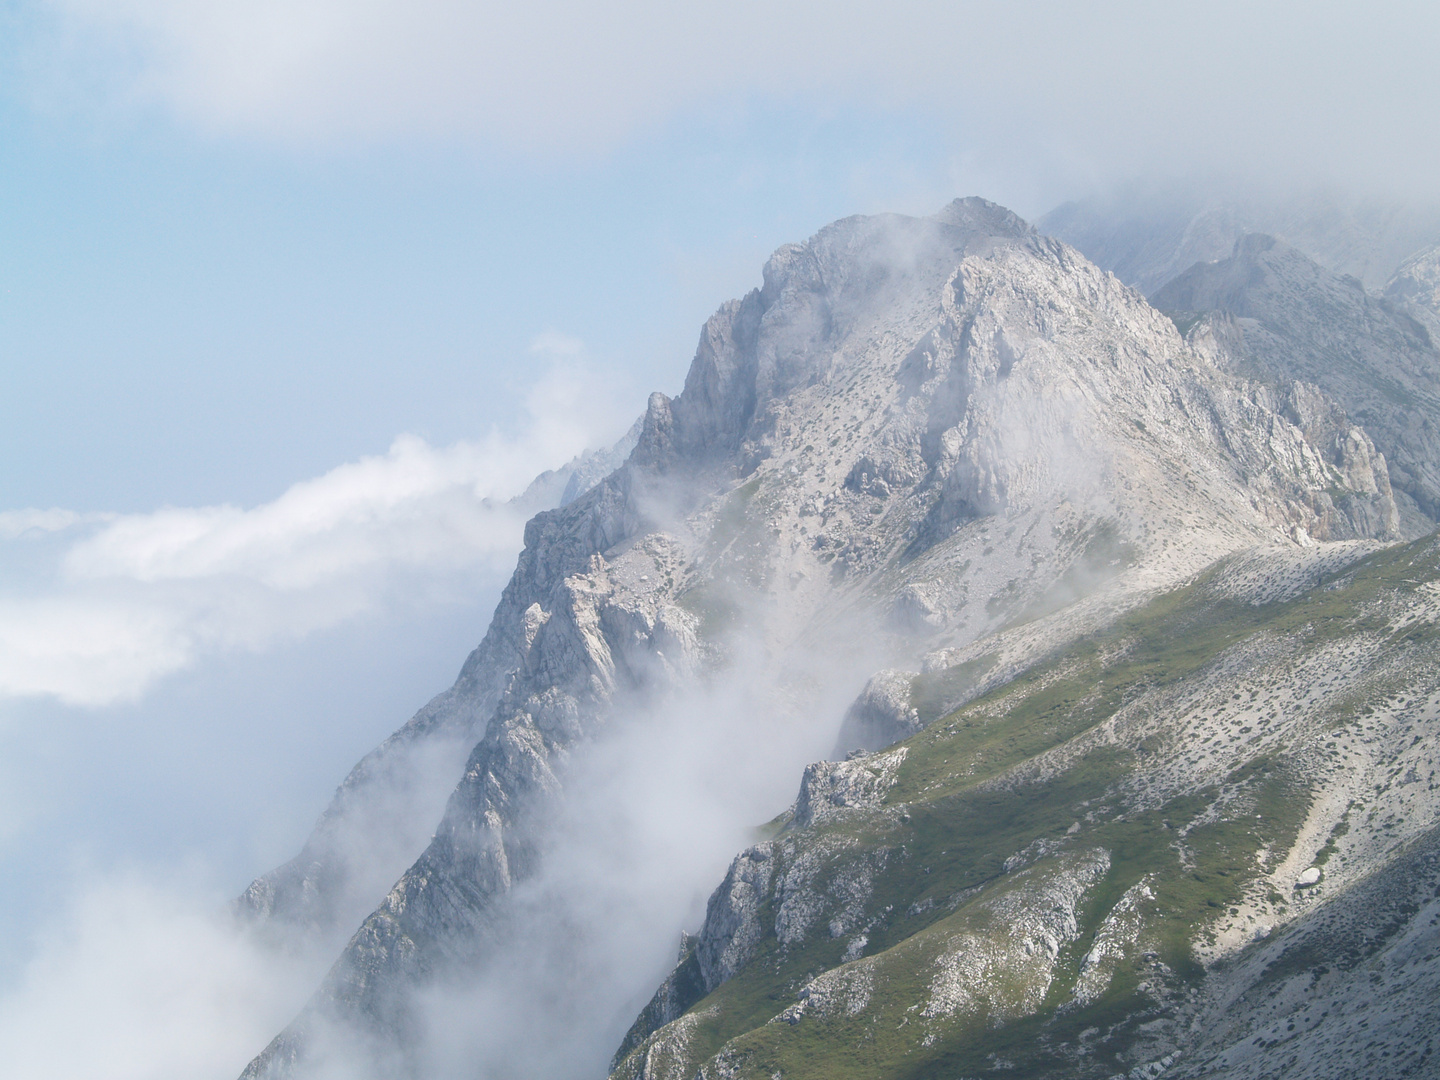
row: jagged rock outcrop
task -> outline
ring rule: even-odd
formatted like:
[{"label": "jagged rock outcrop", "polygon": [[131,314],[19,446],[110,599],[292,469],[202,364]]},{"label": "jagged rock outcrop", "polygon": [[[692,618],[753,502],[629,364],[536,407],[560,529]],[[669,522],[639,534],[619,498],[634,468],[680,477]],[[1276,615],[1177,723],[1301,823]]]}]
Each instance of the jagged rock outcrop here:
[{"label": "jagged rock outcrop", "polygon": [[1155,305],[1172,312],[1222,312],[1236,320],[1229,360],[1238,371],[1278,384],[1286,394],[1295,382],[1310,383],[1331,397],[1385,454],[1392,486],[1413,501],[1432,523],[1440,517],[1440,398],[1440,354],[1424,325],[1392,304],[1368,294],[1357,280],[1336,276],[1291,247],[1266,235],[1242,236],[1229,259],[1195,266],[1152,295]]},{"label": "jagged rock outcrop", "polygon": [[806,768],[793,814],[793,824],[799,828],[806,828],[854,810],[878,807],[896,781],[897,771],[904,760],[907,751],[902,747],[892,751],[872,754],[856,753],[841,762],[816,762]]},{"label": "jagged rock outcrop", "polygon": [[674,605],[665,584],[684,570],[679,550],[664,534],[650,534],[618,554],[614,548],[638,530],[634,483],[619,474],[568,507],[540,515],[527,526],[525,552],[497,611],[481,653],[504,652],[512,666],[481,741],[474,747],[428,846],[351,939],[307,1010],[250,1065],[245,1076],[283,1075],[308,1068],[318,1031],[391,1042],[403,1049],[414,1037],[407,992],[435,973],[484,957],[498,900],[533,868],[548,797],[557,792],[564,756],[602,716],[616,695],[640,690],[656,681],[686,678],[698,654],[692,617]]},{"label": "jagged rock outcrop", "polygon": [[[874,669],[918,663],[921,654],[969,647],[1007,625],[1081,626],[1055,614],[1108,587],[1131,606],[1239,548],[1393,535],[1397,513],[1380,456],[1363,430],[1346,425],[1322,390],[1275,387],[1223,369],[1132,289],[998,206],[961,199],[932,218],[851,217],[780,251],[766,264],[763,287],[723,307],[707,322],[681,394],[651,396],[637,442],[625,464],[580,498],[529,522],[522,555],[480,649],[460,731],[475,739],[430,843],[362,922],[304,1014],[249,1066],[247,1077],[299,1076],[323,1067],[321,1038],[382,1039],[405,1068],[423,1031],[414,1014],[416,992],[486,964],[515,887],[536,875],[569,765],[593,737],[705,672],[732,662],[741,638],[774,655],[856,656],[853,689]],[[884,847],[828,876],[824,858],[791,834],[756,847],[734,866],[690,955],[695,971],[671,984],[716,989],[742,969],[767,933],[796,950],[824,932],[861,952],[878,923],[868,909],[875,882],[907,856]],[[887,755],[816,769],[800,801],[812,829],[845,814],[874,814],[905,758]],[[653,1010],[661,1018],[679,1008],[677,991]]]},{"label": "jagged rock outcrop", "polygon": [[841,755],[855,749],[876,750],[895,743],[921,729],[922,720],[918,709],[912,700],[914,673],[887,669],[872,675],[842,721],[837,747]]},{"label": "jagged rock outcrop", "polygon": [[[297,857],[254,881],[235,902],[236,914],[271,938],[319,949],[338,949],[425,848],[471,751],[482,736],[534,633],[522,617],[520,629],[492,622],[492,631],[467,658],[453,686],[427,703],[414,717],[359,762],[341,784]],[[613,447],[580,456],[560,470],[543,474],[514,501],[526,514],[573,502],[620,466],[638,439],[643,418]]]}]

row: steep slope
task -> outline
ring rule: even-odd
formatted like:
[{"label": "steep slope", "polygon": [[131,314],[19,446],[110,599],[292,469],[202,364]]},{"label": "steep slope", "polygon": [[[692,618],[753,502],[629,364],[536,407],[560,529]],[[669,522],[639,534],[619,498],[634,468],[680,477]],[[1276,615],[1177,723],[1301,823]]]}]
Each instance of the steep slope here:
[{"label": "steep slope", "polygon": [[[514,647],[502,634],[488,635],[466,660],[454,684],[425,705],[413,718],[359,762],[342,782],[297,857],[253,882],[235,902],[236,914],[274,940],[336,951],[425,847],[471,749],[481,737],[515,666]],[[641,426],[640,421],[613,447],[581,455],[562,468],[542,474],[513,503],[524,514],[574,501],[620,465],[634,447]]]},{"label": "steep slope", "polygon": [[429,845],[354,935],[306,1012],[251,1064],[247,1077],[295,1075],[321,1068],[331,1041],[370,1046],[384,1073],[419,1067],[425,1028],[418,1001],[457,973],[484,970],[513,916],[506,898],[539,872],[570,768],[599,734],[665,702],[667,693],[724,671],[755,641],[785,670],[819,654],[859,674],[939,648],[963,650],[1007,626],[1027,622],[1040,631],[1003,635],[1018,657],[1054,649],[1230,552],[1260,544],[1393,536],[1397,519],[1383,458],[1358,428],[1339,443],[1317,443],[1284,414],[1295,387],[1263,385],[1217,368],[1137,293],[995,205],[962,199],[932,218],[848,218],[777,252],[765,267],[763,287],[722,307],[707,324],[680,396],[652,395],[638,443],[625,465],[582,497],[529,523],[520,561],[479,651],[484,687],[467,700],[494,705]]},{"label": "steep slope", "polygon": [[1233,324],[1208,322],[1191,330],[1211,337],[1236,369],[1262,379],[1290,383],[1298,380],[1317,385],[1335,399],[1386,455],[1393,489],[1415,503],[1432,524],[1440,515],[1440,354],[1423,324],[1393,304],[1366,293],[1357,281],[1333,274],[1288,245],[1264,235],[1254,234],[1239,239],[1230,258],[1197,265],[1153,294],[1154,304],[1181,317],[1215,311],[1234,318]]},{"label": "steep slope", "polygon": [[[739,856],[710,902],[704,926],[617,1054],[615,1077],[698,1078],[976,1075],[1000,1068],[1017,1077],[1333,1077],[1438,1075],[1433,1034],[1440,1011],[1440,667],[1440,543],[1431,538],[1383,551],[1351,543],[1313,554],[1277,549],[1236,558],[1119,619],[1108,631],[1060,651],[884,752],[811,767],[776,836]],[[916,703],[938,682],[973,679],[975,665],[933,668],[911,682]]]},{"label": "steep slope", "polygon": [[1398,304],[1414,304],[1440,315],[1440,245],[1433,245],[1416,253],[1400,265],[1385,286],[1384,297]]}]

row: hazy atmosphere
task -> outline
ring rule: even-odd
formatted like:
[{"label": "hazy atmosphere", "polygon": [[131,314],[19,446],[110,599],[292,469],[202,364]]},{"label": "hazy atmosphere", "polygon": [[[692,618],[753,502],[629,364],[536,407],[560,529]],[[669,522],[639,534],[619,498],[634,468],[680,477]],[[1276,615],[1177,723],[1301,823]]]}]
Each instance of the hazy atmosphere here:
[{"label": "hazy atmosphere", "polygon": [[[404,795],[428,810],[395,851],[367,852],[383,885],[338,937],[284,946],[235,929],[226,907],[254,879],[295,856],[349,768],[451,683],[485,632],[523,546],[526,518],[561,501],[534,478],[626,438],[652,391],[679,394],[707,317],[758,286],[770,253],[851,214],[934,214],[956,197],[982,195],[1033,222],[1073,199],[1141,207],[1324,204],[1407,240],[1411,221],[1440,221],[1440,13],[1433,4],[657,3],[491,5],[450,0],[17,0],[0,4],[0,1061],[15,1078],[232,1079],[302,1009],[347,937],[434,832],[470,746],[457,744]],[[431,1075],[598,1077],[753,829],[786,809],[806,764],[832,752],[846,707],[891,653],[837,618],[773,657],[765,642],[786,617],[746,594],[727,644],[754,664],[642,700],[556,769],[568,782],[542,866],[516,893],[513,935],[480,975],[418,1007]],[[648,512],[684,536],[688,510],[658,494]]]}]

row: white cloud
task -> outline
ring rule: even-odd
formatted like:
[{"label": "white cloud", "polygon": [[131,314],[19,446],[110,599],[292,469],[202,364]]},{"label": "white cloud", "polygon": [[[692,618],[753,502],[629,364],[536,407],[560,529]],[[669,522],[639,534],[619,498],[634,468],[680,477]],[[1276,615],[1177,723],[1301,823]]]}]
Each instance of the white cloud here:
[{"label": "white cloud", "polygon": [[275,501],[248,511],[231,506],[163,510],[118,518],[70,549],[64,563],[70,580],[124,578],[144,583],[235,576],[277,590],[293,591],[317,587],[377,565],[433,567],[472,561],[476,552],[509,547],[515,525],[485,501],[515,494],[517,479],[533,469],[526,460],[512,460],[517,449],[497,439],[485,444],[435,449],[416,437],[397,437],[387,454],[340,466],[317,479],[296,484]]},{"label": "white cloud", "polygon": [[143,514],[81,516],[63,511],[12,511],[0,516],[0,541],[45,571],[0,586],[0,697],[50,696],[71,704],[100,705],[141,696],[154,681],[215,652],[262,649],[304,636],[385,604],[441,601],[457,576],[485,569],[503,574],[520,547],[524,513],[507,504],[540,471],[560,465],[589,447],[613,438],[623,426],[601,380],[571,361],[541,378],[528,396],[529,428],[516,438],[494,433],[480,441],[438,449],[411,435],[397,438],[387,453],[339,466],[320,477],[296,484],[272,502],[248,510],[233,506],[164,509]]},{"label": "white cloud", "polygon": [[130,874],[95,882],[44,931],[36,955],[11,991],[0,998],[0,1051],[7,1075],[28,1080],[68,1080],[79,1077],[115,1080],[233,1080],[257,1051],[294,1015],[322,969],[315,958],[281,954],[250,942],[223,913],[222,900],[185,881],[154,882]]},{"label": "white cloud", "polygon": [[26,509],[14,511],[0,511],[0,541],[65,531],[78,525],[113,519],[113,514],[82,514],[58,508],[45,509]]},{"label": "white cloud", "polygon": [[1336,1],[1157,5],[1125,0],[1074,4],[900,0],[884,5],[732,0],[679,5],[637,0],[601,4],[548,0],[523,5],[423,0],[48,0],[65,30],[34,47],[36,67],[72,96],[85,86],[103,103],[156,103],[207,129],[302,140],[423,135],[457,136],[543,155],[608,149],[687,112],[748,99],[862,107],[923,106],[963,134],[964,153],[1072,170],[1198,166],[1206,170],[1334,169],[1426,179],[1438,163],[1434,141],[1419,136],[1440,121],[1440,76],[1427,53],[1440,17],[1431,5],[1397,2],[1357,6]]}]

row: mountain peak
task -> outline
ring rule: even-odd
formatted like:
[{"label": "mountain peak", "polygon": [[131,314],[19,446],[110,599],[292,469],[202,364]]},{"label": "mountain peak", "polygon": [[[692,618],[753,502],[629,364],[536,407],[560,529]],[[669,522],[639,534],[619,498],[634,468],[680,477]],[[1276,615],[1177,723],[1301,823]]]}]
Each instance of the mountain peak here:
[{"label": "mountain peak", "polygon": [[[624,465],[568,505],[537,515],[487,634],[450,693],[414,732],[371,763],[372,777],[438,727],[471,736],[469,755],[434,836],[355,934],[304,1014],[252,1064],[248,1077],[301,1075],[331,1036],[343,1040],[393,1032],[401,1056],[419,1060],[422,1005],[435,982],[510,969],[505,935],[534,913],[514,896],[546,893],[547,854],[576,769],[601,737],[657,715],[679,724],[675,703],[710,686],[775,681],[777,696],[801,694],[829,745],[866,673],[924,664],[1012,676],[1233,553],[1266,544],[1299,554],[1325,539],[1391,538],[1397,517],[1384,457],[1320,388],[1260,382],[1216,365],[1134,290],[993,202],[963,198],[930,218],[885,215],[845,218],[770,257],[761,288],[721,305],[704,326],[681,394],[650,396],[636,447]],[[926,731],[967,683],[906,695],[892,674],[863,698],[871,712],[905,714],[866,730]],[[823,789],[827,807],[878,799],[902,757],[859,762]],[[724,949],[730,949],[771,856],[760,851],[739,862],[725,888]],[[1109,865],[1100,855],[1077,857],[1084,888],[1044,871],[1027,872],[1036,904],[1056,890],[1075,900]],[[954,657],[989,648],[992,661],[977,669]],[[744,940],[724,970],[739,970],[752,943]],[[319,840],[303,865],[324,867]],[[830,812],[804,816],[817,828]]]},{"label": "mountain peak", "polygon": [[1007,208],[978,196],[969,196],[955,199],[933,215],[933,220],[946,225],[987,236],[1019,238],[1036,234],[1034,227]]}]

